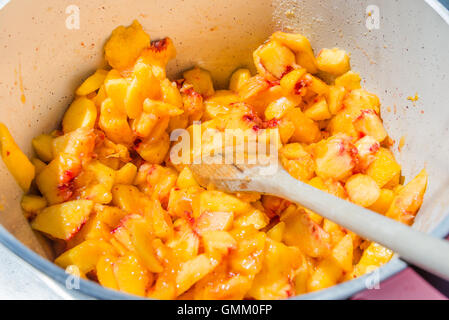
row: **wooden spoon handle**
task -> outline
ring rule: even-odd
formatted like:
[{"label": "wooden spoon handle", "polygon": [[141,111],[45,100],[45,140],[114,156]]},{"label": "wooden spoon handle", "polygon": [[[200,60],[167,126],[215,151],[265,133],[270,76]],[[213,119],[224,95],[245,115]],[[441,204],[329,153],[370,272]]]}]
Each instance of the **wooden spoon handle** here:
[{"label": "wooden spoon handle", "polygon": [[322,191],[299,181],[290,176],[285,170],[281,169],[277,174],[269,176],[260,176],[253,180],[251,188],[257,191],[281,197],[302,205],[330,220],[352,231],[365,238],[383,245],[397,253],[405,260],[445,279],[449,280],[449,242],[433,237],[393,220]]}]

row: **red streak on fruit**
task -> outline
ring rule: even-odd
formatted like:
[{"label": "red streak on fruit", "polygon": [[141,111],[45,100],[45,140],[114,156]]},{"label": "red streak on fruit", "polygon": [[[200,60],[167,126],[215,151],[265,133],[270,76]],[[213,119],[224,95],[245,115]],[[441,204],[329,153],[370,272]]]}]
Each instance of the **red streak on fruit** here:
[{"label": "red streak on fruit", "polygon": [[295,94],[300,95],[304,94],[304,89],[311,85],[311,81],[307,79],[300,79],[295,85],[294,90]]},{"label": "red streak on fruit", "polygon": [[352,158],[353,157],[354,157],[358,155],[358,150],[355,146],[351,145],[350,146],[348,151]]},{"label": "red streak on fruit", "polygon": [[185,79],[177,79],[179,80],[175,80],[176,86],[177,84],[178,89],[182,89],[181,88],[183,85],[185,81]]},{"label": "red streak on fruit", "polygon": [[378,143],[376,143],[372,145],[369,149],[369,150],[371,153],[375,153],[379,150],[380,146]]},{"label": "red streak on fruit", "polygon": [[147,175],[151,175],[156,169],[157,168],[156,165],[150,165],[152,166],[148,169],[147,174]]},{"label": "red streak on fruit", "polygon": [[272,119],[268,121],[265,121],[264,123],[264,127],[267,128],[274,128],[278,126],[279,124],[279,119]]},{"label": "red streak on fruit", "polygon": [[10,151],[6,151],[6,156],[9,156],[10,155]]},{"label": "red streak on fruit", "polygon": [[137,150],[142,142],[143,141],[139,138],[138,138],[134,140],[133,145],[135,150]]},{"label": "red streak on fruit", "polygon": [[82,228],[85,224],[86,224],[87,220],[86,218],[81,224],[74,229],[70,235],[66,240],[67,241],[72,239]]},{"label": "red streak on fruit", "polygon": [[338,145],[338,155],[340,156],[344,155],[345,151],[345,144],[344,142],[340,142]]},{"label": "red streak on fruit", "polygon": [[280,81],[278,80],[271,81],[267,80],[268,86],[271,87],[277,86],[280,85]]},{"label": "red streak on fruit", "polygon": [[363,119],[366,115],[370,115],[374,114],[374,115],[376,114],[373,110],[369,109],[364,109],[366,110],[362,110],[360,115],[356,118],[356,121],[359,120]]},{"label": "red streak on fruit", "polygon": [[292,66],[288,65],[285,69],[285,70],[281,76],[282,79],[286,74],[287,74],[294,70],[294,68]]},{"label": "red streak on fruit", "polygon": [[262,120],[262,119],[255,114],[254,113],[251,113],[243,115],[242,119],[247,122],[251,125],[253,125],[252,128],[256,133],[260,130],[277,127],[279,123],[279,119],[274,119],[267,121]]},{"label": "red streak on fruit", "polygon": [[72,181],[75,177],[75,175],[73,171],[71,170],[65,170],[63,176],[63,180],[64,182],[68,182]]},{"label": "red streak on fruit", "polygon": [[256,116],[253,114],[245,114],[244,116],[243,114],[243,119],[244,121],[255,122],[256,120]]},{"label": "red streak on fruit", "polygon": [[195,222],[195,220],[193,216],[193,213],[189,211],[184,211],[185,218],[187,222],[188,222],[190,226],[193,226]]},{"label": "red streak on fruit", "polygon": [[167,38],[163,38],[165,39],[156,40],[151,42],[151,49],[156,52],[160,52],[167,49],[167,47],[168,43]]}]

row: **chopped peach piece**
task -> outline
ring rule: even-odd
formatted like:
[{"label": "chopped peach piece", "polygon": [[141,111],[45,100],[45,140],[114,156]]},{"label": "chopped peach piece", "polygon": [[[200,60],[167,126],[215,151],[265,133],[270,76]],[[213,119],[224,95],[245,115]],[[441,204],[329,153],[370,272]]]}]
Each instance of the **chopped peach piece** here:
[{"label": "chopped peach piece", "polygon": [[249,226],[253,227],[258,230],[262,229],[268,225],[270,221],[269,220],[268,216],[262,211],[257,209],[255,209],[246,213],[239,215],[239,217],[234,220],[234,226],[235,228],[244,227],[249,227]]},{"label": "chopped peach piece", "polygon": [[128,85],[124,99],[124,106],[127,116],[132,119],[136,119],[142,111],[143,107],[143,103],[146,98],[157,98],[160,92],[159,81],[153,74],[151,66],[143,63],[138,63],[134,66],[133,77],[130,84]]},{"label": "chopped peach piece", "polygon": [[269,239],[266,240],[266,253],[261,271],[256,275],[252,286],[248,293],[249,296],[260,300],[269,300],[287,298],[294,295],[294,287],[292,281],[294,277],[295,271],[302,263],[303,257],[299,249],[295,247],[289,247],[280,242]]},{"label": "chopped peach piece", "polygon": [[201,236],[204,232],[211,231],[226,231],[230,229],[232,225],[234,216],[233,212],[213,212],[205,211],[200,215],[196,221],[195,226],[195,231]]},{"label": "chopped peach piece", "polygon": [[282,118],[286,112],[287,113],[290,110],[297,106],[297,102],[292,99],[286,98],[287,97],[283,97],[279,99],[274,101],[269,104],[265,111],[265,117],[267,120],[278,119]]},{"label": "chopped peach piece", "polygon": [[321,97],[309,107],[305,110],[304,114],[311,119],[315,121],[320,121],[330,119],[332,115],[331,114],[329,110],[328,105],[325,98]]},{"label": "chopped peach piece", "polygon": [[336,245],[332,250],[331,257],[338,265],[344,272],[351,272],[353,267],[353,240],[351,235],[348,234],[342,238]]},{"label": "chopped peach piece", "polygon": [[395,196],[394,192],[392,190],[386,189],[381,189],[380,191],[380,195],[376,202],[371,205],[368,209],[369,209],[378,213],[382,214],[386,214],[392,203]]},{"label": "chopped peach piece", "polygon": [[380,196],[380,189],[375,180],[374,180],[369,176],[361,174],[357,174],[350,177],[347,181],[345,185],[346,190],[349,196],[349,199],[356,204],[364,207],[368,207],[372,205],[377,201]]},{"label": "chopped peach piece", "polygon": [[96,72],[85,80],[76,91],[77,96],[85,96],[99,89],[102,85],[107,75],[108,71],[101,69],[97,69]]},{"label": "chopped peach piece", "polygon": [[49,134],[41,134],[33,139],[32,142],[32,146],[40,160],[47,162],[51,161],[53,158],[53,136]]},{"label": "chopped peach piece", "polygon": [[210,97],[210,96],[214,95],[215,91],[213,85],[212,79],[210,73],[197,67],[192,69],[184,72],[183,76],[186,82],[193,85],[193,89],[200,94],[206,97]]},{"label": "chopped peach piece", "polygon": [[111,98],[106,98],[108,99],[104,100],[101,106],[101,113],[99,119],[99,125],[109,139],[116,143],[121,143],[127,145],[131,144],[133,139],[133,133],[131,129],[127,120],[126,114],[122,111],[116,106]]},{"label": "chopped peach piece", "polygon": [[114,273],[114,264],[117,259],[116,257],[109,255],[103,255],[98,261],[96,267],[96,272],[98,280],[100,284],[111,289],[119,290],[119,289]]},{"label": "chopped peach piece", "polygon": [[244,213],[251,209],[251,206],[247,203],[231,195],[218,191],[207,191],[202,193],[198,199],[194,204],[194,217],[198,217],[204,212],[232,212],[236,216]]},{"label": "chopped peach piece", "polygon": [[370,136],[366,136],[356,142],[355,146],[357,149],[357,167],[361,170],[359,171],[365,172],[370,165],[376,158],[376,154],[380,147],[380,143],[374,138]]},{"label": "chopped peach piece", "polygon": [[251,76],[250,70],[246,69],[239,69],[235,71],[234,71],[230,78],[229,88],[231,91],[238,92],[240,89]]},{"label": "chopped peach piece", "polygon": [[299,209],[301,210],[292,210],[292,212],[285,213],[281,216],[281,220],[285,223],[286,227],[284,233],[283,240],[287,245],[298,246],[302,252],[309,256],[318,258],[327,256],[330,252],[331,246],[331,240],[330,235],[326,232],[316,223],[309,218],[305,212],[306,211]]},{"label": "chopped peach piece", "polygon": [[359,74],[352,71],[347,72],[336,79],[335,80],[335,85],[338,86],[344,87],[345,89],[349,91],[359,89],[361,88],[361,79]]},{"label": "chopped peach piece", "polygon": [[325,49],[321,50],[317,57],[317,64],[319,69],[334,75],[338,76],[343,74],[350,70],[350,60],[349,56],[345,51],[338,48],[331,49]]},{"label": "chopped peach piece", "polygon": [[311,155],[298,143],[292,143],[284,146],[280,151],[280,156],[281,162],[284,168],[295,178],[302,181],[307,181],[311,179],[315,174],[315,164]]},{"label": "chopped peach piece", "polygon": [[305,36],[298,34],[286,33],[278,31],[274,33],[271,37],[271,39],[278,41],[289,48],[296,53],[296,63],[301,66],[305,68],[309,72],[313,74],[318,73],[317,63],[314,55],[313,50],[309,41]]},{"label": "chopped peach piece", "polygon": [[149,273],[139,260],[134,254],[131,253],[126,255],[119,258],[114,264],[113,268],[117,283],[120,290],[125,292],[131,294],[139,296],[145,296],[146,291],[148,287],[152,284],[153,280],[153,275]]},{"label": "chopped peach piece", "polygon": [[268,80],[273,80],[282,78],[282,76],[291,70],[296,65],[294,53],[287,47],[283,45],[277,41],[269,41],[269,42],[259,47],[253,54],[254,62],[257,69],[260,74],[264,76]]},{"label": "chopped peach piece", "polygon": [[45,198],[43,197],[38,196],[34,195],[24,195],[22,198],[21,203],[22,209],[26,212],[32,216],[36,214],[47,206],[47,202]]},{"label": "chopped peach piece", "polygon": [[185,167],[180,173],[179,175],[176,183],[179,188],[198,187],[199,185],[195,179],[191,170],[187,167]]},{"label": "chopped peach piece", "polygon": [[267,232],[267,236],[271,239],[275,241],[281,242],[283,238],[283,234],[285,230],[286,226],[284,222],[279,222]]},{"label": "chopped peach piece", "polygon": [[405,224],[412,224],[413,220],[423,201],[424,194],[426,190],[427,185],[428,175],[424,168],[417,176],[406,185],[402,189],[395,197],[391,205],[386,214],[387,217],[394,219],[401,222]]},{"label": "chopped peach piece", "polygon": [[341,110],[343,106],[343,101],[346,94],[346,90],[344,87],[340,86],[330,86],[327,100],[329,108],[330,113],[333,115],[337,114],[337,112]]},{"label": "chopped peach piece", "polygon": [[293,142],[306,143],[308,144],[319,141],[321,138],[321,132],[318,124],[308,117],[302,112],[300,108],[293,108],[287,113],[286,117],[294,124],[295,130],[292,136],[291,141]]},{"label": "chopped peach piece", "polygon": [[134,164],[130,163],[127,163],[116,172],[114,184],[123,184],[128,185],[132,184],[134,180],[137,173],[137,168]]},{"label": "chopped peach piece", "polygon": [[190,288],[191,286],[204,277],[209,273],[218,265],[219,261],[215,260],[214,258],[210,257],[205,254],[201,254],[191,260],[184,262],[181,266],[181,268],[176,277],[177,289],[177,295],[180,295]]},{"label": "chopped peach piece", "polygon": [[303,68],[299,68],[291,71],[284,75],[280,81],[280,85],[282,89],[283,94],[287,96],[293,94],[301,96],[304,96],[306,92],[305,88],[306,86],[306,81],[303,79],[307,72],[307,70]]},{"label": "chopped peach piece", "polygon": [[95,125],[97,117],[97,109],[93,101],[84,97],[78,98],[71,104],[66,112],[62,121],[62,125],[64,133],[67,133],[75,130],[79,128],[87,128],[92,129]]},{"label": "chopped peach piece", "polygon": [[392,152],[387,149],[381,147],[375,155],[375,159],[366,170],[366,174],[373,178],[381,189],[383,187],[401,171],[401,167],[396,161]]},{"label": "chopped peach piece", "polygon": [[100,240],[87,240],[77,246],[65,252],[56,259],[55,263],[63,268],[66,268],[71,265],[75,265],[79,268],[81,272],[86,273],[90,271],[94,270],[101,256],[106,255],[116,255],[115,249],[111,245],[104,241]]},{"label": "chopped peach piece", "polygon": [[255,275],[261,270],[263,262],[263,254],[265,250],[266,233],[259,232],[252,228],[243,228],[241,229],[234,229],[232,232],[233,238],[237,241],[238,245],[237,249],[231,251],[229,258],[230,265],[233,271],[245,275]]},{"label": "chopped peach piece", "polygon": [[371,243],[364,251],[361,258],[357,264],[355,265],[354,270],[351,275],[353,278],[361,276],[368,272],[372,271],[376,268],[381,266],[389,261],[393,255],[392,251],[376,243]]},{"label": "chopped peach piece", "polygon": [[224,231],[216,230],[211,231],[205,231],[202,235],[202,239],[204,247],[206,253],[210,255],[214,255],[216,253],[223,255],[227,255],[231,250],[237,249],[237,242],[228,232]]},{"label": "chopped peach piece", "polygon": [[339,134],[322,141],[316,146],[315,150],[316,174],[323,179],[332,178],[338,180],[346,178],[350,175],[355,166],[355,157],[357,153],[355,146],[351,143],[351,139],[345,135]]},{"label": "chopped peach piece", "polygon": [[115,29],[105,46],[105,55],[106,59],[112,67],[120,70],[129,67],[138,57],[142,50],[150,44],[150,38],[143,30],[139,22],[135,20],[131,26],[127,27],[121,26]]},{"label": "chopped peach piece", "polygon": [[34,178],[35,174],[35,170],[34,166],[27,157],[20,149],[15,142],[6,126],[2,123],[0,123],[0,149],[2,158],[5,164],[10,172],[13,176],[20,187],[26,192],[29,190],[31,183]]},{"label": "chopped peach piece", "polygon": [[340,277],[341,277],[343,273],[340,267],[337,266],[332,260],[328,259],[324,259],[318,264],[316,268],[313,272],[308,280],[307,286],[307,290],[311,292],[324,289],[329,287],[335,285]]},{"label": "chopped peach piece", "polygon": [[32,228],[50,235],[55,238],[60,239],[67,240],[80,230],[81,226],[86,222],[90,215],[93,207],[93,202],[88,200],[75,200],[51,206],[41,211],[31,224]]},{"label": "chopped peach piece", "polygon": [[370,136],[377,140],[378,142],[382,142],[387,137],[387,133],[385,129],[379,116],[372,110],[362,110],[361,115],[356,118],[353,122],[355,130],[362,136]]}]

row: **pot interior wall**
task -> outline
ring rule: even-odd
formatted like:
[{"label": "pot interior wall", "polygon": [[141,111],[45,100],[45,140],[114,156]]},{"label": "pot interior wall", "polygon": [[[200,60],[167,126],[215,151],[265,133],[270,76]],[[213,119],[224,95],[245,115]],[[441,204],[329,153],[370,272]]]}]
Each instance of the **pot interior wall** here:
[{"label": "pot interior wall", "polygon": [[[447,215],[449,204],[449,168],[447,164],[449,145],[446,139],[449,127],[448,89],[449,59],[448,25],[426,2],[417,0],[324,1],[242,0],[200,0],[192,1],[172,0],[84,1],[79,3],[80,30],[66,28],[67,9],[74,1],[60,0],[33,1],[29,0],[14,0],[0,11],[0,120],[8,126],[19,145],[28,155],[32,154],[30,141],[36,135],[57,128],[63,112],[73,98],[74,89],[102,63],[103,45],[111,31],[118,25],[131,23],[133,19],[138,19],[153,39],[168,36],[173,37],[179,56],[169,65],[169,74],[173,79],[183,70],[196,64],[213,72],[217,86],[224,87],[229,74],[239,66],[251,66],[252,51],[275,30],[300,32],[309,37],[317,53],[323,47],[339,46],[351,52],[353,69],[361,73],[366,88],[378,94],[383,102],[382,113],[388,131],[396,142],[394,147],[407,181],[425,166],[430,174],[428,190],[423,207],[415,224],[420,230],[431,231]],[[15,237],[42,254],[39,247],[33,246],[34,237],[21,213],[19,202],[22,193],[0,160],[0,221]],[[366,11],[368,5],[375,5],[379,9],[380,29],[368,30],[365,22],[371,18]],[[397,148],[401,136],[406,142],[400,153]],[[406,98],[419,93],[419,100],[413,103]]]}]

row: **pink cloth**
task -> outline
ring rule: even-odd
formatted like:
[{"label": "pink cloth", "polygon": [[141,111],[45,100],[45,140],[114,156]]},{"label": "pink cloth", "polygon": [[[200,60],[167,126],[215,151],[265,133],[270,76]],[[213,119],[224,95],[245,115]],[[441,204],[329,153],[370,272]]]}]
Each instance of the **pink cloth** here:
[{"label": "pink cloth", "polygon": [[353,300],[447,300],[447,298],[432,286],[428,283],[411,268],[407,268],[407,269],[395,276],[381,283],[379,289],[366,290],[352,297]]}]

